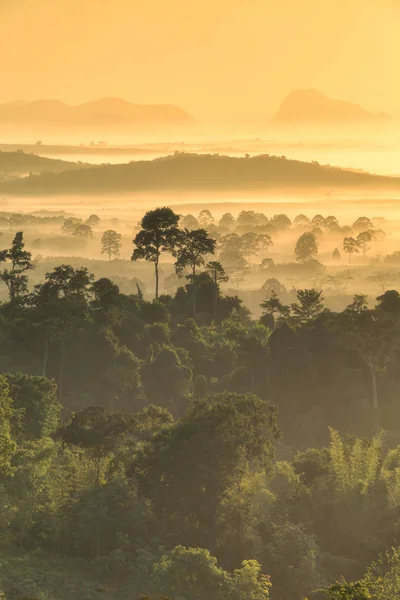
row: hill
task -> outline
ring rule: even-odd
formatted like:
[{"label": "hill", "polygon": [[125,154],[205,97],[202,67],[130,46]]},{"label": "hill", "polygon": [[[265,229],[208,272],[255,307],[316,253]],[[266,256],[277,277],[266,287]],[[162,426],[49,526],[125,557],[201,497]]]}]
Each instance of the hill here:
[{"label": "hill", "polygon": [[345,122],[378,120],[384,118],[384,116],[369,112],[357,104],[329,98],[318,91],[310,89],[311,90],[296,90],[290,93],[283,101],[275,117],[275,122],[327,122]]},{"label": "hill", "polygon": [[5,178],[10,178],[23,176],[29,173],[38,174],[48,172],[55,173],[59,173],[70,170],[86,168],[90,165],[79,162],[72,162],[56,159],[47,158],[17,150],[13,152],[4,152],[0,151],[0,177]]},{"label": "hill", "polygon": [[196,122],[189,114],[181,108],[173,105],[146,105],[134,104],[119,98],[106,98],[79,105],[69,105],[58,100],[45,99],[29,102],[24,102],[0,104],[0,122],[9,125],[48,125],[52,124],[73,126],[130,124],[135,125],[178,124],[188,124]]},{"label": "hill", "polygon": [[316,162],[308,163],[269,155],[241,158],[216,155],[205,155],[177,153],[172,156],[165,157],[149,161],[138,161],[127,164],[105,165],[63,172],[59,174],[46,173],[0,184],[0,193],[30,195],[43,194],[95,193],[190,190],[262,190],[270,188],[313,188],[338,186],[383,187],[400,190],[400,178],[386,177],[350,171],[328,166],[322,166]]}]

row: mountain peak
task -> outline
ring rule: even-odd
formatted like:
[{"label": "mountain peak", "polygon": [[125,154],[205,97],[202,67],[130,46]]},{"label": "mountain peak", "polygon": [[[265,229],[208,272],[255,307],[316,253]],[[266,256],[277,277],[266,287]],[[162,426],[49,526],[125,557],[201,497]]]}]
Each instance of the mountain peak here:
[{"label": "mountain peak", "polygon": [[307,122],[311,123],[316,122],[335,122],[368,121],[381,119],[382,115],[371,113],[355,103],[332,99],[326,96],[317,90],[313,89],[302,89],[292,91],[283,101],[275,117],[275,121],[280,122]]}]

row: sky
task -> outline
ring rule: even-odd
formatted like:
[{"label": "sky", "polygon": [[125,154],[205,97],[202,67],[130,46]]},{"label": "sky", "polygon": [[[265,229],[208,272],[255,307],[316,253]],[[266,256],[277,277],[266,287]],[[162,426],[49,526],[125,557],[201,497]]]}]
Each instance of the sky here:
[{"label": "sky", "polygon": [[60,0],[0,0],[0,60],[1,74],[0,101],[58,98],[70,103],[79,103],[102,97],[117,96],[138,103],[172,103],[183,107],[201,122],[252,121],[266,119],[277,110],[282,99],[293,89],[314,88],[332,97],[356,102],[373,111],[400,114],[400,81],[398,65],[400,57],[400,0]]}]

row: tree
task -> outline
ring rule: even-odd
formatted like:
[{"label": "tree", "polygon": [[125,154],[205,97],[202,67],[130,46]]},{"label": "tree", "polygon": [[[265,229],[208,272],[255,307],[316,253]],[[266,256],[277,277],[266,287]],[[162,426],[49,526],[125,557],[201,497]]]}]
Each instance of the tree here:
[{"label": "tree", "polygon": [[326,600],[373,600],[367,588],[362,582],[348,583],[343,580],[331,585],[325,592],[326,596]]},{"label": "tree", "polygon": [[333,252],[332,253],[332,258],[337,261],[341,260],[341,256],[340,252],[338,248],[335,248]]},{"label": "tree", "polygon": [[376,430],[380,431],[380,414],[377,381],[377,374],[386,372],[388,366],[394,355],[399,343],[398,322],[395,315],[378,307],[373,310],[367,308],[364,296],[357,295],[347,309],[338,315],[337,320],[338,331],[346,347],[358,354],[368,369],[370,375],[371,387],[372,405]]},{"label": "tree", "polygon": [[324,309],[322,291],[318,291],[314,289],[306,289],[297,291],[297,298],[298,302],[291,305],[292,310],[295,320],[301,324],[305,324],[318,316]]},{"label": "tree", "polygon": [[209,236],[208,232],[204,229],[191,230],[185,229],[180,234],[178,240],[177,248],[174,253],[176,258],[175,267],[176,272],[180,277],[186,268],[191,268],[191,274],[190,276],[193,287],[193,316],[195,316],[196,310],[196,268],[205,265],[205,257],[209,254],[214,254],[216,245],[216,241]]},{"label": "tree", "polygon": [[366,253],[370,250],[370,245],[369,245],[373,238],[372,233],[371,231],[361,231],[357,236],[356,240],[365,258]]},{"label": "tree", "polygon": [[270,315],[275,318],[275,313],[282,317],[285,318],[289,317],[290,313],[290,307],[282,304],[276,291],[272,289],[269,298],[261,303],[260,306],[263,310],[265,314]]},{"label": "tree", "polygon": [[198,219],[191,214],[188,214],[182,218],[181,222],[183,226],[189,229],[198,229],[199,227],[199,223]]},{"label": "tree", "polygon": [[352,227],[355,231],[364,232],[362,231],[372,230],[374,226],[372,222],[369,218],[365,217],[360,217],[353,223]]},{"label": "tree", "polygon": [[349,261],[351,264],[352,260],[352,255],[354,254],[358,254],[360,250],[358,241],[355,238],[351,237],[345,237],[343,243],[343,249],[349,256]]},{"label": "tree", "polygon": [[259,247],[259,236],[254,232],[251,231],[246,233],[241,236],[241,244],[242,252],[245,257],[251,257],[257,254]]},{"label": "tree", "polygon": [[204,229],[190,230],[184,229],[178,239],[178,246],[175,254],[176,258],[175,267],[176,273],[181,274],[187,268],[191,269],[192,278],[195,279],[196,275],[196,268],[205,264],[205,256],[209,254],[214,254],[216,241],[209,236],[208,232]]},{"label": "tree", "polygon": [[117,444],[120,437],[134,428],[134,421],[129,415],[125,416],[117,413],[113,414],[106,412],[103,407],[97,406],[90,406],[72,415],[68,422],[63,425],[58,431],[58,437],[68,444],[86,449],[90,454],[92,460],[95,467],[95,483],[97,487],[100,486],[103,474],[103,463],[112,450]]},{"label": "tree", "polygon": [[64,233],[72,233],[76,230],[77,225],[81,223],[81,220],[76,218],[66,218],[61,228]]},{"label": "tree", "polygon": [[274,278],[268,278],[261,287],[261,291],[269,297],[272,293],[276,293],[278,296],[283,295],[287,293],[287,289],[278,279]]},{"label": "tree", "polygon": [[11,269],[4,268],[0,275],[0,279],[4,282],[8,289],[10,302],[14,302],[21,298],[22,295],[27,292],[28,286],[28,278],[25,274],[28,270],[35,269],[31,259],[32,254],[24,249],[25,245],[23,239],[23,232],[17,232],[13,240],[11,248],[0,251],[0,262],[11,262]]},{"label": "tree", "polygon": [[20,373],[6,375],[10,392],[10,396],[13,401],[13,409],[20,413],[14,428],[19,438],[25,440],[32,440],[51,436],[59,425],[61,409],[61,405],[57,399],[57,387],[54,381],[44,377],[32,376]]},{"label": "tree", "polygon": [[278,214],[273,216],[271,220],[271,224],[278,230],[284,230],[290,228],[291,224],[291,220],[284,214]]},{"label": "tree", "polygon": [[362,584],[366,587],[370,594],[370,598],[380,600],[397,600],[400,596],[400,548],[392,548],[380,556],[377,561],[373,562],[367,570],[366,576],[362,579]]},{"label": "tree", "polygon": [[91,214],[85,222],[85,224],[91,227],[96,227],[100,225],[100,218],[95,214]]},{"label": "tree", "polygon": [[201,227],[204,228],[214,223],[214,218],[209,210],[205,209],[204,209],[199,213],[198,220],[198,221]]},{"label": "tree", "polygon": [[260,256],[260,263],[262,264],[264,260],[265,256],[265,254],[268,250],[273,244],[271,237],[267,234],[260,234],[258,237],[258,249]]},{"label": "tree", "polygon": [[339,230],[340,226],[338,221],[336,217],[332,215],[329,215],[325,220],[325,226],[328,230],[333,231],[335,231]]},{"label": "tree", "polygon": [[233,394],[225,392],[211,396],[204,400],[195,400],[183,418],[172,427],[164,429],[153,438],[134,467],[140,490],[152,497],[156,513],[162,524],[166,518],[172,525],[172,533],[179,522],[179,528],[169,541],[184,539],[192,546],[205,545],[212,549],[220,531],[219,516],[223,500],[231,490],[236,490],[248,469],[263,471],[271,467],[275,441],[279,435],[276,422],[276,408],[266,401],[253,394]]},{"label": "tree", "polygon": [[310,227],[310,219],[306,216],[304,214],[300,214],[295,217],[293,221],[293,225],[297,228],[302,229],[306,229]]},{"label": "tree", "polygon": [[322,215],[318,214],[314,216],[311,221],[311,226],[314,228],[321,228],[325,227],[325,219]]},{"label": "tree", "polygon": [[106,230],[103,234],[101,240],[101,254],[108,254],[109,261],[113,255],[116,259],[120,254],[122,235],[113,230]]},{"label": "tree", "polygon": [[11,436],[11,421],[13,414],[12,405],[12,401],[9,395],[9,388],[7,380],[4,376],[0,376],[0,477],[9,476],[13,473],[12,459],[16,452],[17,446]]},{"label": "tree", "polygon": [[44,336],[43,376],[47,374],[47,364],[49,356],[49,346],[51,342],[57,342],[59,346],[59,367],[58,386],[59,398],[61,402],[63,398],[66,358],[66,352],[69,341],[78,334],[85,322],[88,308],[87,302],[90,292],[90,287],[94,278],[86,268],[75,269],[70,265],[61,265],[46,274],[44,282],[37,285],[29,300],[35,311]]},{"label": "tree", "polygon": [[214,311],[214,318],[217,318],[218,304],[220,288],[219,289],[219,284],[223,282],[228,282],[229,278],[220,262],[216,261],[211,261],[206,265],[206,269],[213,281],[215,288]]},{"label": "tree", "polygon": [[207,549],[199,548],[186,548],[182,546],[177,546],[167,554],[163,555],[158,563],[154,565],[154,569],[150,581],[150,588],[152,593],[160,597],[180,598],[184,600],[203,600],[207,598],[215,600],[227,600],[230,590],[229,574],[217,565],[217,559],[213,557]]},{"label": "tree", "polygon": [[141,373],[143,388],[147,397],[151,402],[168,409],[175,414],[179,415],[183,413],[183,408],[191,388],[193,374],[191,369],[187,366],[178,354],[176,350],[165,345],[157,354],[151,356],[150,360],[142,366]]},{"label": "tree", "polygon": [[256,390],[256,385],[261,377],[265,377],[267,367],[268,347],[269,330],[263,324],[259,323],[246,330],[245,335],[241,335],[238,341],[237,353],[238,357],[238,366],[243,368],[247,379],[248,374],[250,377],[250,390],[253,394]]},{"label": "tree", "polygon": [[368,280],[373,282],[377,284],[381,287],[382,293],[386,293],[385,292],[392,281],[393,277],[392,273],[383,271],[379,271],[367,277]]},{"label": "tree", "polygon": [[235,220],[231,213],[225,213],[221,218],[219,222],[220,227],[225,229],[229,229],[229,230],[233,228],[235,223]]},{"label": "tree", "polygon": [[218,566],[217,559],[212,556],[208,549],[200,548],[189,548],[178,546],[162,556],[159,562],[155,564],[150,580],[150,591],[157,596],[164,597],[179,598],[183,600],[269,600],[270,581],[268,577],[261,575],[261,565],[255,560],[242,561],[241,568],[235,570],[233,575]]},{"label": "tree", "polygon": [[180,216],[176,214],[169,208],[166,207],[153,210],[146,213],[141,222],[141,229],[133,241],[135,248],[132,255],[132,260],[135,261],[143,259],[154,263],[156,283],[155,290],[155,297],[158,298],[159,292],[159,265],[160,257],[162,252],[170,252],[174,250],[179,234],[178,225]]},{"label": "tree", "polygon": [[92,230],[90,226],[86,224],[77,224],[75,228],[72,233],[75,237],[86,238],[84,239],[92,238],[93,236]]},{"label": "tree", "polygon": [[295,248],[295,253],[296,259],[300,262],[305,262],[313,258],[317,255],[318,251],[318,243],[315,234],[310,232],[306,232],[301,235],[297,241]]}]

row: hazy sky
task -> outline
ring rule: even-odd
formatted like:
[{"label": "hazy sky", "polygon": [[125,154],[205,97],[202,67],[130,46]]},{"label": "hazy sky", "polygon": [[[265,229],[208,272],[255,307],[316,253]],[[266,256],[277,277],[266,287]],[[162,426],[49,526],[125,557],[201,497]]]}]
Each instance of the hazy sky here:
[{"label": "hazy sky", "polygon": [[293,89],[314,87],[331,96],[359,102],[370,110],[400,113],[400,81],[398,64],[400,57],[400,0],[143,0],[0,0],[0,42],[1,74],[0,101],[54,97],[75,103],[106,96],[120,96],[139,103],[175,103],[185,108],[201,121],[216,121],[248,116],[252,120],[273,114],[284,96]]}]

